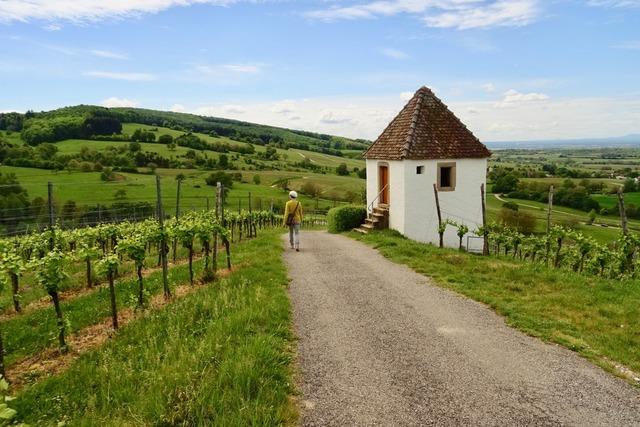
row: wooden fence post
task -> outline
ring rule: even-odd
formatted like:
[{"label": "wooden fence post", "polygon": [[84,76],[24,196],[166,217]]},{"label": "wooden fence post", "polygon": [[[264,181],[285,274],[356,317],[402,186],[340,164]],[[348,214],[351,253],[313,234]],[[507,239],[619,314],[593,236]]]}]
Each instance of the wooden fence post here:
[{"label": "wooden fence post", "polygon": [[160,243],[160,253],[162,269],[163,289],[165,298],[168,299],[171,295],[168,280],[167,250],[167,245],[164,227],[164,212],[162,203],[161,190],[160,176],[156,174],[157,205],[157,211],[158,219],[162,236]]},{"label": "wooden fence post", "polygon": [[622,230],[624,235],[628,235],[628,227],[627,220],[626,211],[624,203],[624,195],[623,190],[620,186],[617,193],[619,210]]},{"label": "wooden fence post", "polygon": [[[218,250],[219,240],[217,231],[214,236],[213,253],[213,262],[212,260],[214,275],[217,270]],[[221,188],[221,183],[217,181],[216,188],[215,216],[216,220],[220,225],[219,218],[219,212]]]},{"label": "wooden fence post", "polygon": [[436,184],[434,182],[433,186],[438,218],[438,225],[439,243],[439,247],[443,249],[443,236],[444,232],[442,230],[441,232],[442,222],[441,212],[440,208],[438,192]]},{"label": "wooden fence post", "polygon": [[[229,239],[225,236],[223,236],[223,242],[225,246],[227,266],[228,270],[231,270],[231,263],[230,244]],[[221,188],[221,222],[224,226],[225,221],[224,218],[225,194],[225,189],[223,185]]]},{"label": "wooden fence post", "polygon": [[481,186],[481,196],[482,216],[483,238],[483,255],[489,255],[488,234],[487,226],[486,221],[486,213],[485,190],[485,185],[484,182]]},{"label": "wooden fence post", "polygon": [[[176,205],[175,215],[176,219],[176,223],[178,222],[180,214],[180,196],[181,184],[182,180],[180,178],[177,182]],[[174,265],[176,263],[177,253],[176,255],[177,249],[177,240],[178,239],[174,238],[172,243],[173,261]]]},{"label": "wooden fence post", "polygon": [[547,236],[550,232],[551,228],[551,221],[553,204],[554,192],[554,187],[555,186],[551,185],[549,191],[548,209],[547,220],[547,225],[546,230]]}]

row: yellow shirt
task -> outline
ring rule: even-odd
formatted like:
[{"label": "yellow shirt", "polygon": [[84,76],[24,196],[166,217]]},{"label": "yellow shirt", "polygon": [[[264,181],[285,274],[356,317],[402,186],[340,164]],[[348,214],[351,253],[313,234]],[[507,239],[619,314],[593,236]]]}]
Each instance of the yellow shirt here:
[{"label": "yellow shirt", "polygon": [[289,200],[286,204],[284,213],[283,224],[286,225],[287,217],[288,219],[289,214],[294,214],[294,219],[293,224],[301,224],[302,220],[302,207],[299,201],[295,200]]}]

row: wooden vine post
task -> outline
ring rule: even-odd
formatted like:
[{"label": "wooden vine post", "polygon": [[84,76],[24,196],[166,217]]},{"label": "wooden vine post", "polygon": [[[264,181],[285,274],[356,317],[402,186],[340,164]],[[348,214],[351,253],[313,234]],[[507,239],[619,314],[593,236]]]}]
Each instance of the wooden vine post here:
[{"label": "wooden vine post", "polygon": [[489,253],[488,235],[489,235],[487,228],[486,217],[486,212],[485,189],[485,185],[484,182],[481,186],[481,198],[482,216],[483,238],[483,255],[487,256]]},{"label": "wooden vine post", "polygon": [[433,186],[438,218],[438,224],[439,244],[439,248],[443,248],[444,244],[443,243],[443,238],[444,232],[442,229],[442,220],[440,207],[439,200],[438,192],[436,184],[434,182]]},{"label": "wooden vine post", "polygon": [[[180,214],[180,197],[181,185],[182,179],[177,179],[177,183],[176,204],[176,212],[175,210],[176,224],[179,220]],[[177,240],[178,239],[174,238],[172,244],[172,249],[173,263],[175,264],[176,263],[177,253],[176,255],[177,249]]]},{"label": "wooden vine post", "polygon": [[621,222],[621,226],[624,236],[628,235],[628,226],[625,206],[624,203],[624,194],[622,188],[618,188],[617,196],[618,198],[618,204]]},{"label": "wooden vine post", "polygon": [[[231,271],[231,263],[230,244],[229,240],[225,234],[223,237],[223,241],[225,248],[226,254],[227,268]],[[225,221],[224,217],[225,195],[225,189],[222,184],[220,192],[221,196],[221,207],[220,211],[221,215],[221,219],[220,223],[224,228]]]},{"label": "wooden vine post", "polygon": [[[215,215],[216,222],[219,224],[220,201],[222,184],[219,182],[217,182],[216,187]],[[219,241],[217,229],[214,233],[213,259],[213,269],[214,275],[217,270],[218,250]]]},{"label": "wooden vine post", "polygon": [[[56,287],[50,286],[48,288],[48,292],[53,302],[57,320],[59,345],[61,350],[66,351],[67,348],[65,340],[65,324],[62,311],[60,306],[59,295]],[[52,252],[55,246],[54,223],[53,190],[53,183],[48,181],[48,213],[50,237],[49,242],[49,248]]]},{"label": "wooden vine post", "polygon": [[548,263],[551,247],[551,241],[550,237],[551,229],[551,222],[553,205],[554,191],[554,187],[552,184],[549,189],[547,218],[546,233],[547,239],[545,245],[545,262]]},{"label": "wooden vine post", "polygon": [[549,234],[551,229],[551,221],[553,204],[554,192],[554,187],[555,186],[551,185],[549,191],[547,221],[546,233]]},{"label": "wooden vine post", "polygon": [[249,238],[253,238],[254,236],[253,222],[252,213],[252,203],[251,192],[248,193],[249,214]]},{"label": "wooden vine post", "polygon": [[164,295],[166,299],[170,298],[171,294],[168,281],[167,250],[168,249],[166,239],[164,224],[164,212],[162,203],[161,190],[160,176],[156,175],[157,204],[157,213],[161,235],[159,248],[162,268],[162,274]]}]

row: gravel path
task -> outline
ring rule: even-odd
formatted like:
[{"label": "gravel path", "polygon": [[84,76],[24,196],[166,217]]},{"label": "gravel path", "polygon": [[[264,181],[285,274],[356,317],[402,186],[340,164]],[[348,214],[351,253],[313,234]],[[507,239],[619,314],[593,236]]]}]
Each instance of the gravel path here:
[{"label": "gravel path", "polygon": [[293,303],[299,355],[302,419],[303,426],[514,425],[640,425],[640,391],[623,381],[608,374],[566,349],[543,343],[506,326],[502,319],[482,305],[430,284],[428,279],[403,266],[388,261],[376,251],[348,238],[320,232],[306,232],[301,235],[302,252],[287,250],[285,257],[291,279],[290,293]]}]

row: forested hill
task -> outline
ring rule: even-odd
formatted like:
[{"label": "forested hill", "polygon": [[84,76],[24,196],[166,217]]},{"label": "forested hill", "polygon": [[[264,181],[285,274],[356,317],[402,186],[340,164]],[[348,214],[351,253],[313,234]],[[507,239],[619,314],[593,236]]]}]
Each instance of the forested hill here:
[{"label": "forested hill", "polygon": [[282,148],[296,148],[331,153],[335,150],[364,150],[370,141],[352,139],[324,134],[276,127],[233,120],[182,113],[135,108],[107,108],[88,105],[72,106],[46,112],[8,113],[0,114],[0,130],[8,130],[21,133],[22,139],[30,145],[37,145],[44,142],[53,142],[75,138],[85,138],[97,135],[109,135],[121,133],[122,123],[138,123],[169,128],[181,131],[204,133],[214,136],[223,136],[239,141],[260,145],[272,144]]}]

